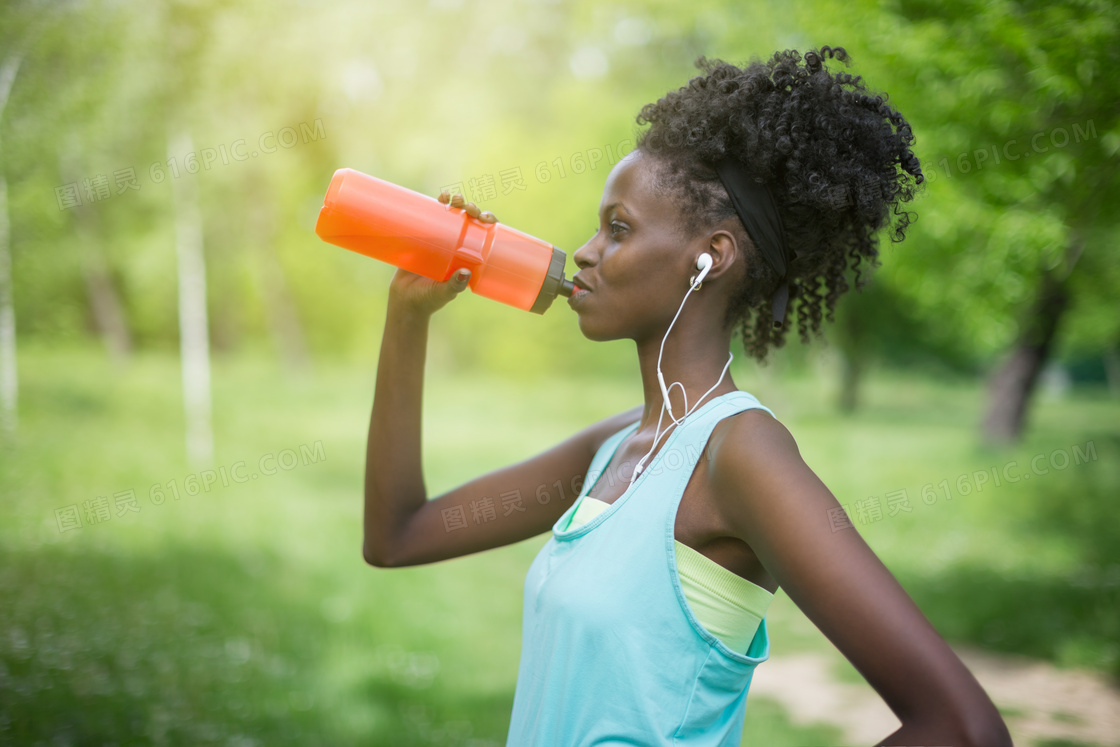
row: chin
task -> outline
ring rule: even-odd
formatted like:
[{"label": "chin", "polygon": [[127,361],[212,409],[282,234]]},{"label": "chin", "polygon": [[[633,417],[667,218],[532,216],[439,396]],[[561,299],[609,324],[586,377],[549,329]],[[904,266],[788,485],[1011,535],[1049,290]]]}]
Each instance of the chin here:
[{"label": "chin", "polygon": [[581,332],[587,339],[599,342],[604,342],[623,338],[616,330],[605,329],[594,325],[581,316],[578,322]]},{"label": "chin", "polygon": [[592,342],[599,343],[608,343],[618,339],[633,339],[633,337],[620,333],[617,329],[606,329],[584,324],[581,318],[579,325],[580,332]]}]

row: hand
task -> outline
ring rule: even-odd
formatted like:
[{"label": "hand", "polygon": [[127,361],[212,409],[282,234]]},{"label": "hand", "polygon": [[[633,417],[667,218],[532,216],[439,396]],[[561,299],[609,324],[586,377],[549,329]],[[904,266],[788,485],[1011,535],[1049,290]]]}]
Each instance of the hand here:
[{"label": "hand", "polygon": [[449,204],[453,207],[463,209],[472,217],[477,219],[485,223],[496,223],[497,219],[491,211],[480,211],[478,207],[472,202],[466,202],[462,194],[458,193],[451,195],[447,191],[443,191],[438,195],[438,200],[442,203]]},{"label": "hand", "polygon": [[[466,268],[459,268],[447,282],[439,282],[398,267],[390,283],[390,303],[403,305],[411,311],[429,315],[440,309],[467,287],[470,279],[470,271]],[[463,195],[458,193],[452,195],[443,190],[438,197],[440,202],[466,211],[469,216],[485,223],[496,223],[497,219],[491,211],[481,211],[474,203],[465,201]]]}]

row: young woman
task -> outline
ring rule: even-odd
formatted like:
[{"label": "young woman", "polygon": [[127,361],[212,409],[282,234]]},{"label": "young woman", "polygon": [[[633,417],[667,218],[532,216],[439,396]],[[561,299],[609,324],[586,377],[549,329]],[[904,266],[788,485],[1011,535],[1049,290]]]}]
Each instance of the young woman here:
[{"label": "young woman", "polygon": [[[743,68],[699,58],[703,75],[641,110],[637,123],[652,125],[606,178],[596,233],[574,253],[576,290],[569,299],[586,338],[635,341],[645,403],[593,424],[545,452],[428,499],[421,469],[422,378],[429,318],[466,287],[465,272],[442,284],[399,270],[391,282],[368,440],[363,555],[378,568],[424,564],[498,547],[552,531],[526,575],[521,659],[508,745],[739,745],[752,672],[770,654],[765,612],[780,586],[882,696],[903,726],[878,744],[1004,747],[1012,741],[990,698],[853,527],[844,527],[838,501],[802,459],[792,435],[755,397],[738,389],[728,373],[731,337],[737,330],[748,354],[761,362],[788,334],[786,305],[804,343],[817,334],[864,261],[877,264],[876,234],[887,226],[892,240],[902,241],[910,216],[899,209],[923,180],[909,123],[857,77],[825,69],[825,58],[848,59],[843,49],[825,47],[802,56],[790,50]],[[573,505],[533,500],[540,488],[560,482],[583,487]],[[484,222],[496,219],[456,194],[439,198]],[[471,503],[494,511],[494,520],[478,520]]]}]

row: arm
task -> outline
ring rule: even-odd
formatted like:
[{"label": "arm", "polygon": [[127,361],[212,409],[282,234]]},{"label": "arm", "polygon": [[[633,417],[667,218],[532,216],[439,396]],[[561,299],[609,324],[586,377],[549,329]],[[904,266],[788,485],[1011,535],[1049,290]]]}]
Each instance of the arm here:
[{"label": "arm", "polygon": [[827,510],[840,507],[838,501],[803,460],[793,438],[785,427],[762,411],[754,410],[723,420],[712,434],[709,478],[726,521],[749,546],[787,594],[867,680],[901,721],[903,726],[878,745],[953,745],[957,747],[1012,747],[1008,730],[991,699],[854,527],[832,532]]},{"label": "arm", "polygon": [[[399,269],[390,284],[389,303],[381,346],[367,444],[363,528],[363,556],[368,564],[382,568],[415,565],[448,559],[516,542],[547,531],[566,509],[581,485],[583,474],[603,440],[640,417],[641,407],[596,423],[537,456],[477,478],[429,501],[422,473],[421,444],[422,387],[430,316],[465,288],[466,280],[439,283]],[[471,520],[470,501],[490,498],[495,509],[496,518],[476,524]],[[522,510],[514,510],[506,517],[500,495],[520,493]],[[462,510],[466,525],[445,522],[444,509]],[[542,485],[552,496],[544,505],[536,499]],[[467,202],[468,213],[477,218],[478,209]],[[566,502],[553,486],[560,480]],[[492,214],[479,220],[494,221]]]},{"label": "arm", "polygon": [[[425,564],[512,544],[548,531],[577,495],[594,454],[606,438],[640,417],[641,407],[596,422],[555,446],[531,458],[473,479],[430,500],[421,494],[398,510],[395,528],[383,543],[383,555],[366,560],[379,567],[401,567]],[[495,518],[475,524],[469,502],[489,497],[492,501]],[[520,510],[510,510],[508,516],[501,500],[502,495],[519,497]],[[460,525],[449,525],[443,512],[448,509],[462,509]],[[563,486],[564,500],[554,484],[559,481]],[[537,499],[548,493],[548,502],[542,505]],[[372,503],[367,492],[367,507]]]}]

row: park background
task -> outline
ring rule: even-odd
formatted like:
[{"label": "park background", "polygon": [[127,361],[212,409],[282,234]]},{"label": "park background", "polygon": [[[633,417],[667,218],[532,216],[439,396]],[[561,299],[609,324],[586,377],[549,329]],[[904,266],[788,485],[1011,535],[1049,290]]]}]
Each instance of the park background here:
[{"label": "park background", "polygon": [[[901,245],[881,241],[881,266],[863,292],[846,295],[823,339],[805,347],[794,338],[761,368],[736,347],[732,375],[789,426],[807,460],[933,623],[952,645],[1091,676],[1113,688],[1120,675],[1120,333],[1117,156],[1120,146],[1120,11],[1110,2],[822,2],[433,0],[429,2],[10,1],[0,6],[0,736],[2,744],[502,745],[519,658],[522,578],[546,536],[443,563],[404,569],[372,569],[360,557],[364,444],[391,267],[319,241],[313,226],[333,170],[349,166],[432,196],[449,187],[522,230],[572,253],[592,234],[606,173],[634,143],[640,107],[689,82],[699,54],[739,64],[782,50],[843,45],[858,73],[911,121],[927,183],[908,208],[919,216]],[[424,466],[430,495],[546,448],[583,426],[641,401],[631,344],[587,342],[562,299],[540,317],[466,293],[433,319],[425,385]],[[1112,745],[1097,712],[1000,702],[1019,745]],[[744,744],[855,744],[836,718],[807,719],[752,689]],[[770,616],[773,668],[795,654],[827,655],[830,645],[780,591]],[[842,658],[829,666],[836,681],[871,690]]]}]

